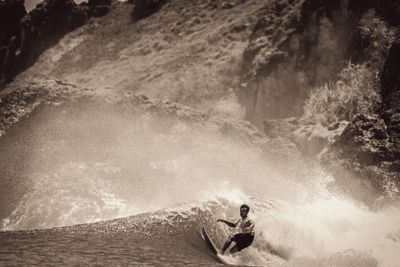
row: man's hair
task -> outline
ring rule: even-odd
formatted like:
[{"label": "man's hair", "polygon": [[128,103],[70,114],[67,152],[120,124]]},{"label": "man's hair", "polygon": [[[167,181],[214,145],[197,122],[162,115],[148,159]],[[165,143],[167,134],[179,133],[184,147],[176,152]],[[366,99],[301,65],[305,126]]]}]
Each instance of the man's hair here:
[{"label": "man's hair", "polygon": [[248,212],[250,209],[250,207],[246,204],[242,204],[240,207],[241,211],[242,209],[246,209]]}]

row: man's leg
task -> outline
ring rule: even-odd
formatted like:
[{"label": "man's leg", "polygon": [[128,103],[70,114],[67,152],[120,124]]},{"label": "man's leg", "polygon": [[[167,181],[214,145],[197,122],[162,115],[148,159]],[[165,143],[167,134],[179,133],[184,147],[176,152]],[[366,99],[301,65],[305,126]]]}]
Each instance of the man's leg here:
[{"label": "man's leg", "polygon": [[233,254],[239,251],[236,243],[232,248],[231,247],[230,253]]},{"label": "man's leg", "polygon": [[220,253],[224,254],[225,252],[229,247],[233,241],[234,240],[234,236],[230,236],[225,243],[222,249],[222,252]]},{"label": "man's leg", "polygon": [[252,243],[254,239],[254,236],[249,234],[237,234],[236,239],[235,237],[236,244],[231,248],[230,253],[232,254],[242,250],[245,248],[249,247]]}]

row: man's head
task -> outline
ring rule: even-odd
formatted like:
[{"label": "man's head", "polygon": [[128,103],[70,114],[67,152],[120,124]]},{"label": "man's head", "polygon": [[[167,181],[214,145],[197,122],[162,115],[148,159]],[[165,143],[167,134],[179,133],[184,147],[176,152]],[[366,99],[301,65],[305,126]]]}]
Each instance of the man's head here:
[{"label": "man's head", "polygon": [[240,211],[240,215],[242,218],[246,218],[250,209],[250,208],[247,204],[243,204],[242,206],[241,204]]}]

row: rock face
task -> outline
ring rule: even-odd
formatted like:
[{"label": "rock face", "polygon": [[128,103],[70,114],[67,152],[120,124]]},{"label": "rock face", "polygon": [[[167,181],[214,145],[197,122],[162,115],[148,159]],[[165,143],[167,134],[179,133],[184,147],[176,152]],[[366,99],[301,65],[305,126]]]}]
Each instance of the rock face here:
[{"label": "rock face", "polygon": [[[398,36],[396,40],[393,44],[390,50],[382,72],[381,79],[381,89],[383,102],[382,111],[382,116],[387,126],[387,131],[389,135],[390,140],[393,144],[393,148],[398,152],[400,152],[400,36]],[[396,158],[400,160],[400,153],[398,158]]]},{"label": "rock face", "polygon": [[4,83],[13,71],[15,67],[15,61],[14,59],[17,47],[17,38],[20,34],[20,21],[26,14],[24,5],[24,1],[18,0],[13,0],[11,1],[5,1],[0,2],[0,86]]},{"label": "rock face", "polygon": [[[398,187],[400,186],[400,78],[400,37],[397,37],[390,50],[382,71],[381,78],[381,90],[382,102],[381,106],[375,114],[366,115],[364,114],[357,114],[349,124],[337,141],[332,146],[330,155],[325,159],[326,163],[337,173],[337,169],[342,169],[341,174],[343,179],[352,179],[355,177],[359,178],[363,185],[360,190],[373,188],[377,197],[383,194],[395,198],[399,197]],[[362,200],[368,202],[372,200],[366,196],[361,196]]]},{"label": "rock face", "polygon": [[[398,197],[400,182],[400,40],[395,40],[386,58],[387,47],[384,54],[378,56],[381,61],[377,62],[370,58],[371,47],[376,49],[368,35],[364,36],[360,24],[367,22],[372,23],[376,17],[391,28],[398,28],[400,24],[400,3],[396,1],[370,0],[366,1],[283,0],[270,2],[260,11],[257,22],[253,29],[248,45],[243,54],[242,75],[242,87],[240,91],[240,99],[246,108],[247,118],[271,137],[284,136],[295,142],[297,147],[306,155],[313,157],[318,156],[334,174],[337,184],[343,184],[343,189],[362,201],[372,205],[376,199],[382,196]],[[357,64],[368,63],[381,72],[379,97],[382,101],[372,114],[360,113],[351,114],[350,122],[346,121],[332,129],[318,128],[318,122],[308,125],[306,121],[302,121],[303,103],[312,88],[334,80],[349,60]],[[318,131],[317,138],[313,138],[313,130]],[[348,185],[353,183],[354,188]]]},{"label": "rock face", "polygon": [[10,1],[1,1],[0,4],[0,46],[4,46],[8,45],[8,42],[14,34],[14,33],[19,31],[19,22],[26,13],[24,5],[24,1],[20,0],[12,0]]},{"label": "rock face", "polygon": [[386,61],[382,71],[381,80],[381,84],[382,96],[384,100],[390,100],[390,95],[399,91],[400,91],[400,41],[398,38],[393,44],[390,50],[389,49],[389,54]]},{"label": "rock face", "polygon": [[388,1],[382,0],[377,0],[375,1],[370,1],[372,5],[376,6],[378,13],[387,21],[392,25],[395,26],[399,26],[400,24],[400,2],[396,0],[386,0]]},{"label": "rock face", "polygon": [[37,7],[27,14],[25,10],[23,1],[17,0],[8,0],[0,3],[0,47],[0,87],[11,80],[15,75],[35,62],[39,55],[49,47],[53,45],[67,33],[84,24],[90,16],[100,16],[106,14],[111,1],[109,0],[95,0],[89,1],[89,5],[86,4],[78,5],[72,0],[47,0],[37,5]]},{"label": "rock face", "polygon": [[360,32],[360,20],[369,13],[373,13],[392,25],[396,25],[400,22],[399,4],[395,1],[343,1],[289,0],[269,2],[261,12],[248,45],[243,55],[242,80],[246,82],[241,91],[242,102],[247,108],[247,118],[261,128],[263,119],[282,118],[301,115],[303,103],[308,94],[310,88],[317,86],[332,80],[349,60],[356,63],[365,61],[367,56],[364,50],[368,44],[368,40],[363,39]]}]

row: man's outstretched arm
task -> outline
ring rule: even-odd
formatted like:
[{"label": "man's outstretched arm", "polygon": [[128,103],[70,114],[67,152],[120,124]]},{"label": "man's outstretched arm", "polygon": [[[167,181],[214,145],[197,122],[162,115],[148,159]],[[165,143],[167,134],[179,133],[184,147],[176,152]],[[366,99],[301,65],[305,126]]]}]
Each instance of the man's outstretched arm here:
[{"label": "man's outstretched arm", "polygon": [[238,222],[234,223],[221,219],[218,219],[217,222],[222,222],[229,226],[230,227],[237,227]]}]

